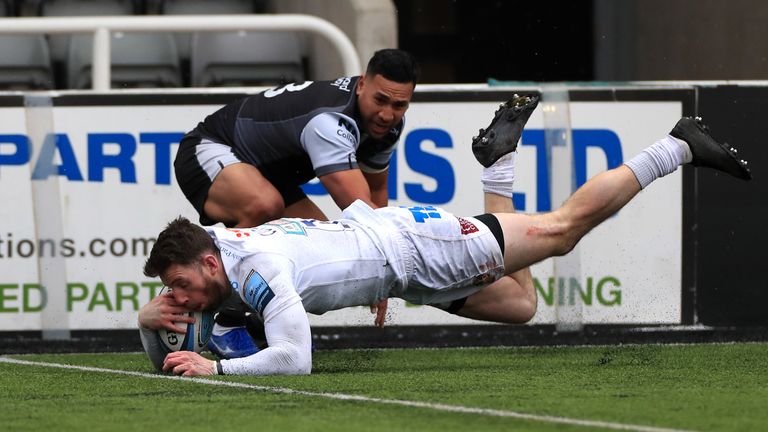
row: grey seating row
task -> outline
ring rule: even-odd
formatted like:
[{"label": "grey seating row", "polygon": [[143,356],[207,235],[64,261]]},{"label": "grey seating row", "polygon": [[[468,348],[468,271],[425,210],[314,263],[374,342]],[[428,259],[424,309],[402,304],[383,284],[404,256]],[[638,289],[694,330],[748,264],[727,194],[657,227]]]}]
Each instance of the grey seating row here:
[{"label": "grey seating row", "polygon": [[[111,76],[113,88],[142,87],[180,87],[188,84],[197,87],[221,86],[268,85],[307,80],[302,35],[283,32],[240,32],[202,32],[187,34],[159,33],[129,33],[113,32],[111,36]],[[93,44],[91,35],[80,34],[76,35],[0,35],[0,89],[48,89],[59,88],[82,89],[91,88],[91,69]],[[134,6],[131,0],[57,0],[44,9],[46,16],[89,15],[126,15]],[[175,1],[165,0],[165,13],[182,14],[233,13],[248,12],[250,3],[237,0],[197,1],[193,0]]]}]

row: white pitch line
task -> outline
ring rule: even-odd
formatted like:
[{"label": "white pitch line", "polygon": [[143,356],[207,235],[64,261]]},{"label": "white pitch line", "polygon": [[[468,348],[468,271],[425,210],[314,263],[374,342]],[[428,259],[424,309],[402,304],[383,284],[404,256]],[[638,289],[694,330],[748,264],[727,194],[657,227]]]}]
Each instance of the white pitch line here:
[{"label": "white pitch line", "polygon": [[386,399],[357,395],[304,391],[287,388],[255,385],[235,382],[165,375],[64,364],[22,360],[4,357],[0,356],[0,363],[47,367],[92,372],[108,373],[154,379],[162,379],[183,382],[191,382],[208,385],[247,389],[273,393],[298,395],[348,401],[385,404],[428,409],[439,411],[521,419],[525,420],[619,430],[643,432],[691,432],[684,430],[590,420],[553,416],[528,414],[512,411],[469,407],[456,405],[392,399]]}]

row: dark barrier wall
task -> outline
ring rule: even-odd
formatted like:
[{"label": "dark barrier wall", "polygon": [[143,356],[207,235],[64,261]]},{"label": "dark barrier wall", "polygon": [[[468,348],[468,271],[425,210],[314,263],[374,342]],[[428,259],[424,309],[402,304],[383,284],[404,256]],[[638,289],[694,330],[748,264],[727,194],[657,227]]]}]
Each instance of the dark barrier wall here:
[{"label": "dark barrier wall", "polygon": [[693,275],[693,284],[696,288],[694,302],[697,315],[693,322],[709,325],[768,325],[768,283],[766,279],[768,236],[768,87],[754,87],[719,86],[715,88],[700,88],[698,94],[698,115],[702,116],[716,138],[723,139],[739,150],[738,154],[749,161],[754,177],[752,182],[746,183],[706,170],[688,170],[686,177],[689,186],[684,192],[694,197],[686,200],[686,212],[693,212],[693,224],[686,226],[686,253],[694,253],[693,259],[685,259],[685,266],[694,265],[692,273],[686,267],[683,272]]}]

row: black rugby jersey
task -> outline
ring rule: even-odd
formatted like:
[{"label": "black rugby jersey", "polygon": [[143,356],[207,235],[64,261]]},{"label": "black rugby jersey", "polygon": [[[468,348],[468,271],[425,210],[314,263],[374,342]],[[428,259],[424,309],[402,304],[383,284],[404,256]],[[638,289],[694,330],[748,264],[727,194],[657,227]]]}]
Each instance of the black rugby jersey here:
[{"label": "black rugby jersey", "polygon": [[376,139],[362,133],[355,89],[360,76],[352,77],[342,77],[334,81],[320,81],[288,84],[231,103],[205,118],[189,135],[198,136],[214,142],[231,146],[239,159],[257,166],[268,179],[280,179],[284,182],[290,178],[290,183],[303,184],[315,177],[338,171],[358,168],[370,172],[380,171],[388,167],[390,159],[404,126],[403,120],[382,139]]}]

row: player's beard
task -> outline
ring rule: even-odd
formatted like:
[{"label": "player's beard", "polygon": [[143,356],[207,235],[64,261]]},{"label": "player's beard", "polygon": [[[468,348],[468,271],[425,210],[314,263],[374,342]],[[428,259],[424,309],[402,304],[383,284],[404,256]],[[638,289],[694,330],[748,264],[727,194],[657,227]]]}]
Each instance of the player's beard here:
[{"label": "player's beard", "polygon": [[217,280],[213,280],[209,286],[210,287],[209,298],[209,303],[205,306],[204,310],[211,311],[216,310],[220,307],[223,302],[230,294],[232,289],[229,284],[224,284]]}]

